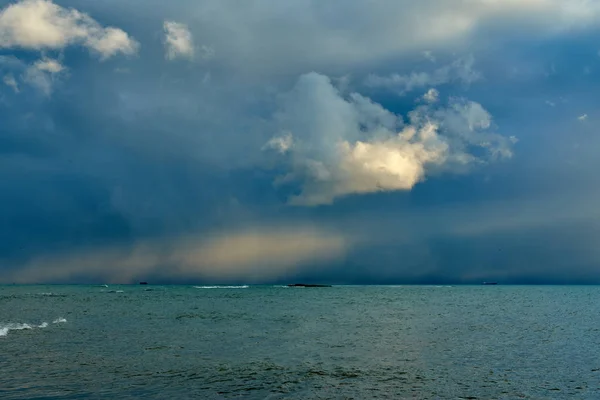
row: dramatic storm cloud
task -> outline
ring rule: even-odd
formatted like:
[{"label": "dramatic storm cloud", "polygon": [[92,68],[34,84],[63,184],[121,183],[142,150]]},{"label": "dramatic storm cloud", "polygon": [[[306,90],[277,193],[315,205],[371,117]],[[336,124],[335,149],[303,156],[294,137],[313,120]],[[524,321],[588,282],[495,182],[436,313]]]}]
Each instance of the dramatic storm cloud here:
[{"label": "dramatic storm cloud", "polygon": [[144,1],[25,0],[0,2],[0,282],[132,282],[138,279],[171,282],[270,282],[296,279],[335,282],[474,282],[491,279],[507,282],[600,282],[598,242],[600,238],[595,171],[600,167],[598,120],[600,77],[600,2],[590,1],[536,0],[405,0],[316,2],[311,0],[208,0]]},{"label": "dramatic storm cloud", "polygon": [[[289,161],[291,172],[277,180],[281,183],[297,179],[304,182],[303,192],[292,200],[292,204],[307,205],[329,204],[338,196],[382,191],[409,190],[430,172],[456,169],[484,163],[489,159],[510,158],[512,154],[510,141],[496,134],[487,132],[491,124],[491,116],[480,104],[453,98],[447,108],[437,108],[421,106],[410,112],[408,124],[404,125],[402,117],[391,112],[357,93],[350,94],[347,100],[341,97],[327,77],[313,73],[302,76],[292,91],[284,100],[284,108],[278,116],[278,121],[285,129],[283,136],[273,138],[266,145],[283,154],[290,154]],[[483,156],[477,157],[468,151],[476,146],[486,151]]]}]

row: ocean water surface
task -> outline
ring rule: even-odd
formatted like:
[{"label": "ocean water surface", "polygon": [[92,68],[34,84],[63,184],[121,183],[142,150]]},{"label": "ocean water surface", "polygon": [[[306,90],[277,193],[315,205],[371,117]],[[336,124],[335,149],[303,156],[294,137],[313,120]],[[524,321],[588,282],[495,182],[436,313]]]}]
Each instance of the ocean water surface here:
[{"label": "ocean water surface", "polygon": [[278,286],[61,286],[0,286],[0,399],[188,399],[227,399],[231,398],[274,399],[600,399],[600,286],[335,286],[331,288],[290,288]]}]

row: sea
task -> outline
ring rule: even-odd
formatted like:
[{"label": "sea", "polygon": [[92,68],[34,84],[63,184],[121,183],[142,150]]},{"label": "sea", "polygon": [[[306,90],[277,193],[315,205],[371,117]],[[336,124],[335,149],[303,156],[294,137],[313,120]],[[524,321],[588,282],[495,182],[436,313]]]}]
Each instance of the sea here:
[{"label": "sea", "polygon": [[285,286],[121,285],[78,285],[24,286],[0,286],[0,399],[441,399],[600,399],[600,286],[335,286],[328,288],[290,288]]}]

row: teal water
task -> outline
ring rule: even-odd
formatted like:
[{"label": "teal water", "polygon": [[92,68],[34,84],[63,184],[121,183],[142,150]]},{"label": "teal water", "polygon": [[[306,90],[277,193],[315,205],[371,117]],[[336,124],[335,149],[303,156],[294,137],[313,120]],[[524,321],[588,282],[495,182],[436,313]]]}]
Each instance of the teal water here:
[{"label": "teal water", "polygon": [[600,399],[600,287],[453,286],[386,286],[315,288],[258,287],[220,288],[150,286],[0,286],[0,399],[132,399],[222,399],[237,398],[264,399],[404,399],[565,399]]}]

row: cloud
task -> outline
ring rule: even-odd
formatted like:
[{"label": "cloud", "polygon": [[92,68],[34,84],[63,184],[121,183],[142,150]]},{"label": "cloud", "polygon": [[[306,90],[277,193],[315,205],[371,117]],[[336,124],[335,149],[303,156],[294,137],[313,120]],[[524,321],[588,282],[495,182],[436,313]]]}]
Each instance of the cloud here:
[{"label": "cloud", "polygon": [[125,32],[115,27],[103,27],[96,21],[86,14],[73,9],[64,8],[48,0],[23,0],[23,1],[9,5],[0,11],[0,48],[18,48],[32,50],[60,50],[70,45],[82,45],[99,55],[102,60],[120,53],[130,55],[137,53],[139,44]]},{"label": "cloud", "polygon": [[[284,136],[272,138],[266,147],[289,153],[284,162],[291,171],[277,180],[280,184],[298,181],[302,183],[302,193],[289,199],[291,204],[300,205],[330,204],[337,198],[352,194],[371,193],[381,191],[409,190],[431,173],[464,169],[469,166],[512,156],[511,140],[489,131],[492,117],[480,104],[460,99],[452,99],[447,108],[436,108],[430,105],[419,107],[409,114],[409,124],[402,127],[402,118],[357,93],[351,94],[348,99],[342,98],[327,77],[316,73],[303,75],[285,101],[284,109],[278,114],[279,123],[286,132]],[[478,156],[469,153],[469,149],[479,147],[486,155]]]},{"label": "cloud", "polygon": [[67,69],[59,60],[45,57],[28,64],[13,56],[0,56],[0,70],[10,71],[4,78],[4,83],[14,89],[16,93],[20,93],[21,89],[20,84],[26,84],[40,90],[45,96],[51,96],[53,89],[55,83],[65,76]]},{"label": "cloud", "polygon": [[433,53],[432,51],[423,51],[423,57],[433,63],[437,62],[436,61],[436,58]]},{"label": "cloud", "polygon": [[31,66],[27,67],[23,75],[23,81],[39,89],[45,96],[50,96],[52,92],[54,84],[58,78],[59,75],[65,71],[65,67],[57,60],[46,58],[35,61]]},{"label": "cloud", "polygon": [[201,45],[200,48],[200,52],[201,58],[207,60],[212,58],[215,57],[215,50],[213,47],[206,45]]},{"label": "cloud", "polygon": [[[184,244],[206,249],[216,227],[264,218],[330,221],[337,228],[336,217],[355,221],[357,213],[382,212],[371,232],[380,232],[380,222],[402,214],[392,223],[405,227],[408,238],[421,228],[434,236],[444,227],[465,227],[465,220],[484,223],[488,213],[504,223],[514,210],[498,216],[492,207],[477,214],[469,213],[477,200],[523,196],[545,185],[555,188],[540,203],[576,183],[591,185],[598,165],[590,123],[576,123],[579,115],[596,107],[597,75],[574,74],[595,57],[597,32],[586,27],[587,16],[560,12],[565,1],[503,1],[383,0],[375,2],[347,0],[342,8],[308,0],[238,2],[233,0],[167,3],[147,0],[142,8],[132,2],[64,0],[58,3],[69,16],[73,7],[94,17],[102,26],[116,25],[145,45],[139,59],[115,59],[103,66],[87,55],[86,39],[74,38],[62,47],[0,49],[0,77],[12,75],[21,93],[14,97],[12,88],[0,83],[0,217],[5,223],[0,232],[0,268],[31,266],[31,281],[44,276],[59,281],[77,275],[84,279],[100,273],[118,279],[153,273],[180,277],[188,273],[177,267],[188,262],[171,255],[192,253]],[[421,277],[422,266],[437,265],[456,278],[457,264],[472,262],[469,256],[494,240],[493,231],[484,242],[463,244],[463,253],[454,258],[433,247],[424,261],[397,249],[397,258],[382,256],[376,245],[365,250],[361,260],[366,275],[403,277],[408,267]],[[213,50],[201,47],[200,37],[219,51],[212,63],[188,65],[165,61],[164,20],[185,21],[194,33],[194,61]],[[473,68],[486,77],[469,89],[469,100],[458,98],[463,79],[451,61],[473,51]],[[446,204],[451,215],[456,204],[464,204],[465,213],[445,224],[436,219],[409,220],[421,208],[432,215]],[[405,84],[368,90],[362,84],[367,73],[390,79],[390,71],[407,78]],[[513,141],[496,131],[523,139],[511,163],[491,164],[512,156]],[[411,65],[423,65],[426,79],[411,80]],[[284,207],[284,203],[303,205],[337,203],[329,208]],[[514,66],[529,73],[511,81],[507,71]],[[547,78],[542,73],[556,61],[556,74]],[[39,87],[52,95],[52,102],[35,94]],[[422,57],[426,48],[437,58],[435,64]],[[42,78],[24,81],[28,68]],[[407,89],[413,90],[403,98],[387,94]],[[368,216],[361,223],[339,231],[360,231]],[[447,83],[420,86],[420,82],[447,79]],[[339,267],[340,281],[352,273]],[[394,191],[386,195],[359,195],[381,191]],[[557,104],[553,110],[543,103],[547,99]],[[243,232],[218,235],[240,238]],[[110,243],[138,243],[132,248]],[[577,152],[572,150],[573,141],[581,144]],[[327,77],[344,77],[331,84]],[[101,267],[102,254],[111,255]],[[210,271],[200,263],[197,271]],[[321,75],[302,75],[317,70]],[[561,92],[569,101],[558,100]],[[240,206],[228,205],[233,198]]]},{"label": "cloud", "polygon": [[3,80],[4,84],[10,87],[14,90],[15,94],[20,92],[19,86],[13,74],[9,73],[9,74],[4,75]]},{"label": "cloud", "polygon": [[338,260],[345,255],[351,240],[334,231],[301,225],[294,226],[282,226],[267,228],[253,228],[231,232],[214,232],[199,236],[180,237],[174,240],[152,240],[142,241],[133,246],[115,246],[84,251],[74,251],[64,254],[38,257],[0,276],[1,281],[26,283],[78,281],[84,276],[111,283],[131,283],[137,280],[148,280],[154,277],[167,278],[173,280],[206,280],[221,281],[228,280],[250,282],[281,278],[311,264]]},{"label": "cloud", "polygon": [[166,54],[165,55],[168,60],[173,60],[177,58],[182,58],[193,59],[195,52],[192,35],[188,28],[185,24],[172,21],[165,21],[163,24],[163,28],[165,32],[165,37],[164,42],[166,50]]},{"label": "cloud", "polygon": [[[492,276],[501,276],[503,282],[523,282],[526,276],[532,283],[567,282],[585,283],[585,279],[570,275],[584,273],[594,282],[598,282],[600,275],[596,266],[600,259],[600,253],[596,245],[600,237],[600,214],[596,206],[599,192],[590,186],[583,193],[575,193],[561,189],[551,195],[538,193],[531,197],[509,195],[502,200],[491,201],[487,198],[480,201],[456,202],[431,207],[424,205],[409,209],[395,208],[392,214],[389,209],[364,209],[347,217],[344,231],[359,229],[369,238],[382,247],[362,246],[369,251],[360,255],[359,265],[365,264],[362,279],[378,276],[380,282],[400,281],[406,282],[418,276],[420,283],[445,280],[456,282],[480,282]],[[413,254],[424,248],[424,254]],[[503,184],[499,190],[507,190]]]},{"label": "cloud", "polygon": [[474,57],[470,56],[463,59],[459,59],[446,66],[437,69],[430,73],[426,72],[414,72],[409,75],[405,75],[393,74],[389,76],[379,76],[375,74],[371,74],[366,78],[365,83],[368,87],[379,88],[385,88],[401,95],[414,90],[428,86],[437,86],[453,82],[457,82],[468,85],[481,79],[483,75],[473,69],[474,61]]},{"label": "cloud", "polygon": [[587,120],[588,119],[588,115],[586,114],[585,114],[578,116],[577,119],[582,122]]},{"label": "cloud", "polygon": [[16,56],[12,55],[0,55],[0,67],[4,70],[17,70],[22,69],[25,65],[25,63],[17,58]]},{"label": "cloud", "polygon": [[[457,1],[435,0],[384,0],[373,3],[360,0],[346,0],[343,7],[317,5],[311,0],[291,0],[282,4],[272,0],[262,0],[240,3],[233,0],[214,2],[196,2],[193,7],[178,10],[202,37],[209,38],[219,52],[221,62],[230,67],[243,65],[244,74],[258,73],[262,74],[279,73],[283,70],[296,74],[314,70],[332,74],[328,69],[341,69],[345,66],[369,63],[385,59],[395,59],[408,53],[419,54],[426,50],[440,56],[447,55],[452,49],[479,48],[482,40],[486,45],[489,38],[486,29],[490,26],[533,37],[543,37],[570,30],[585,30],[598,16],[599,6],[592,1],[568,2],[561,0],[465,0]],[[510,36],[504,32],[493,40],[509,40]]]},{"label": "cloud", "polygon": [[425,102],[433,103],[438,101],[439,99],[439,91],[434,88],[430,88],[423,96],[423,100],[427,101]]},{"label": "cloud", "polygon": [[35,62],[32,67],[40,71],[48,72],[49,73],[54,74],[62,72],[66,68],[58,61],[53,59],[45,58]]},{"label": "cloud", "polygon": [[274,137],[267,142],[263,147],[262,150],[272,149],[278,152],[283,154],[287,152],[292,148],[293,144],[293,138],[292,133],[288,132],[280,136]]}]

